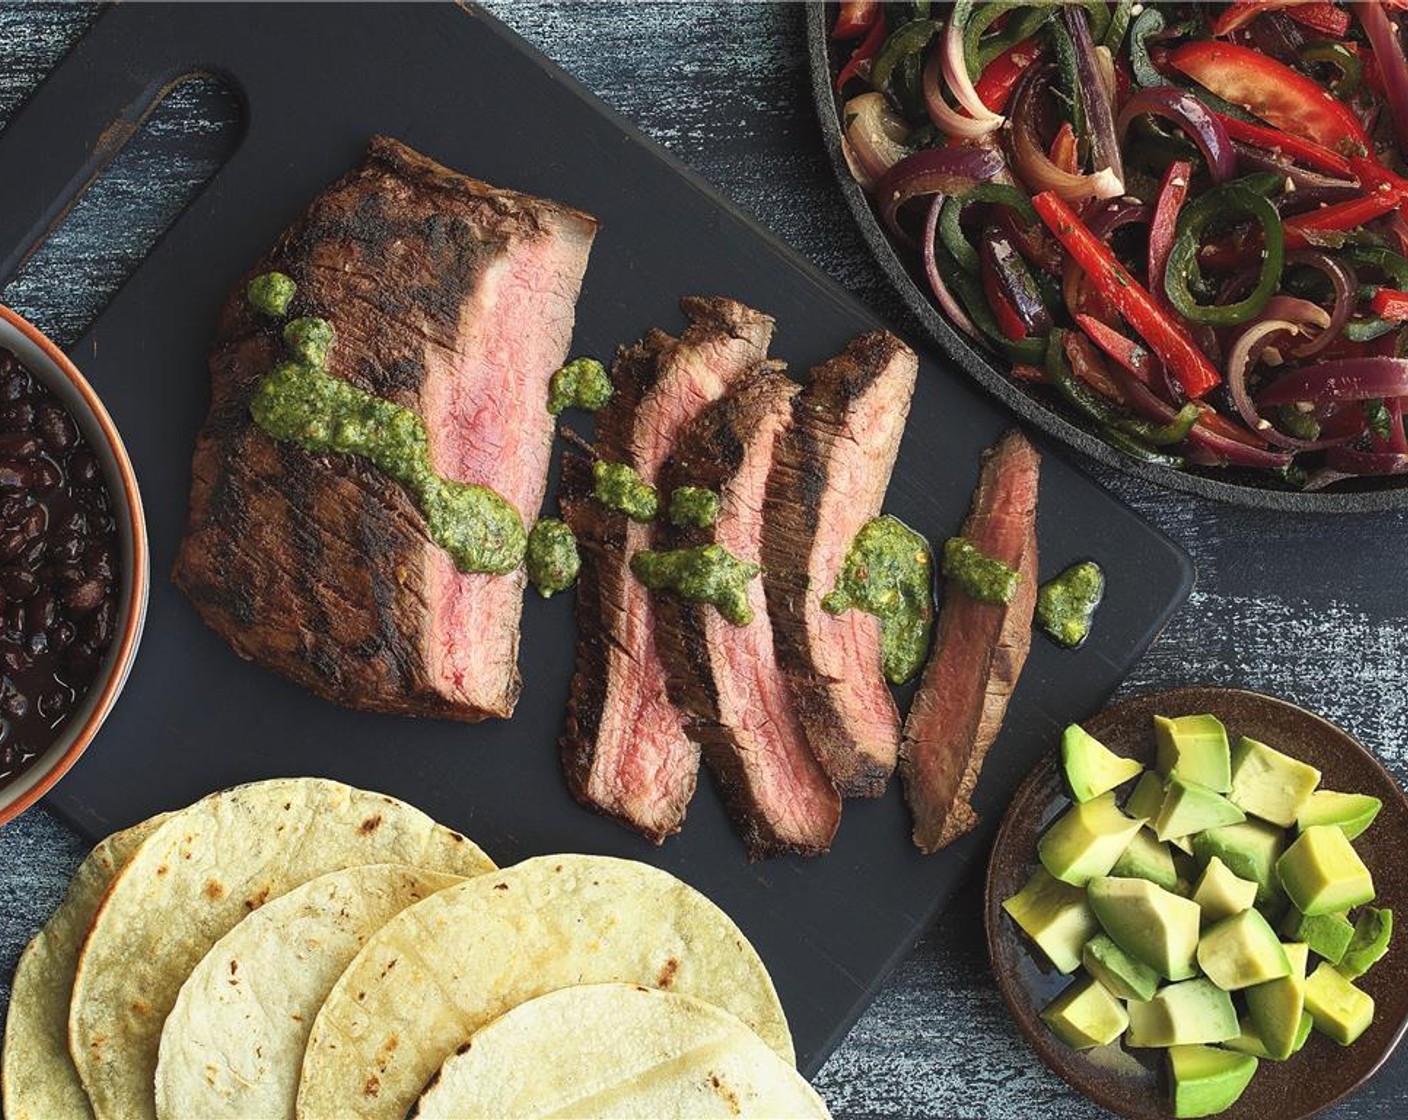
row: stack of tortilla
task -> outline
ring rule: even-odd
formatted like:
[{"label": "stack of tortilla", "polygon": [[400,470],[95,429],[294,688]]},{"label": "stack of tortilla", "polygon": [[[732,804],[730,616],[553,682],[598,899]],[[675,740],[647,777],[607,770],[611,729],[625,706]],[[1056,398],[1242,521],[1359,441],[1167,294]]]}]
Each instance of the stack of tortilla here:
[{"label": "stack of tortilla", "polygon": [[791,1038],[773,985],[756,953],[729,918],[696,891],[662,871],[629,861],[576,855],[540,857],[500,871],[478,847],[403,802],[322,779],[283,779],[237,787],[107,838],[80,868],[62,905],[24,953],[17,969],[0,1067],[0,1101],[9,1120],[235,1117],[290,1118],[514,1117],[827,1116],[825,1105],[795,1069]]}]

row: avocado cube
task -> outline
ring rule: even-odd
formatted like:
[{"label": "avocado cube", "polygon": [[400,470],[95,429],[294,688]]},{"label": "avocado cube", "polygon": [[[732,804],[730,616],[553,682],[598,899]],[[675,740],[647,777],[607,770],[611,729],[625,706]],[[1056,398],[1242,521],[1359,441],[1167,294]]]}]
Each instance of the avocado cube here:
[{"label": "avocado cube", "polygon": [[1247,909],[1215,924],[1200,938],[1196,961],[1206,976],[1221,988],[1230,991],[1240,990],[1288,975],[1291,969],[1286,954],[1274,931],[1258,910]]},{"label": "avocado cube", "polygon": [[1299,813],[1308,801],[1322,777],[1318,769],[1243,735],[1231,751],[1232,783],[1229,799],[1247,813],[1283,827],[1295,824]]},{"label": "avocado cube", "polygon": [[1196,883],[1200,876],[1201,870],[1197,861],[1191,854],[1186,854],[1181,851],[1175,851],[1173,856],[1175,870],[1177,878],[1173,892],[1188,899],[1193,896]]},{"label": "avocado cube", "polygon": [[1173,890],[1177,882],[1177,876],[1172,855],[1167,846],[1159,841],[1145,829],[1140,828],[1110,871],[1111,877],[1136,878],[1146,879],[1168,890]]},{"label": "avocado cube", "polygon": [[1268,1060],[1274,1060],[1261,1040],[1249,1016],[1244,1016],[1239,1022],[1239,1035],[1220,1044],[1227,1049],[1251,1055],[1259,1059]]},{"label": "avocado cube", "polygon": [[1338,970],[1346,979],[1353,980],[1367,972],[1387,951],[1392,935],[1392,910],[1367,907],[1360,914],[1354,928],[1353,936],[1341,960],[1335,963]]},{"label": "avocado cube", "polygon": [[1064,772],[1074,799],[1078,802],[1085,802],[1112,790],[1143,772],[1143,766],[1135,760],[1116,755],[1077,724],[1072,724],[1065,729],[1062,737],[1061,750]]},{"label": "avocado cube", "polygon": [[1153,997],[1159,985],[1160,977],[1155,970],[1125,952],[1107,935],[1102,933],[1088,941],[1083,948],[1081,960],[1087,971],[1115,996],[1121,999],[1143,1002]]},{"label": "avocado cube", "polygon": [[1327,962],[1322,962],[1306,981],[1305,1006],[1313,1020],[1315,1028],[1341,1045],[1350,1045],[1368,1028],[1374,1016],[1374,1000],[1348,980]]},{"label": "avocado cube", "polygon": [[1292,1053],[1298,1053],[1304,1046],[1313,1028],[1314,1021],[1309,1012],[1303,1012],[1293,1045]]},{"label": "avocado cube", "polygon": [[1327,790],[1315,790],[1297,815],[1297,825],[1302,830],[1315,825],[1338,825],[1349,840],[1355,839],[1371,825],[1382,808],[1382,800],[1368,795],[1338,792]]},{"label": "avocado cube", "polygon": [[1248,988],[1245,993],[1248,1013],[1258,1038],[1271,1058],[1281,1061],[1289,1058],[1294,1051],[1304,1012],[1304,1000],[1309,949],[1304,943],[1289,943],[1282,947],[1291,969],[1286,976]]},{"label": "avocado cube", "polygon": [[1205,864],[1214,856],[1219,857],[1236,876],[1257,883],[1257,904],[1266,905],[1282,893],[1275,869],[1276,861],[1283,849],[1284,839],[1282,831],[1264,822],[1249,820],[1243,823],[1208,829],[1194,837],[1194,850],[1199,860]]},{"label": "avocado cube", "polygon": [[1371,874],[1338,826],[1316,825],[1305,830],[1277,861],[1276,868],[1281,884],[1294,905],[1307,916],[1343,911],[1372,900],[1375,895]]},{"label": "avocado cube", "polygon": [[1105,932],[1124,951],[1170,980],[1184,980],[1196,975],[1195,959],[1199,935],[1199,909],[1196,904],[1143,879],[1102,877],[1090,881],[1086,893],[1088,903]]},{"label": "avocado cube", "polygon": [[1170,837],[1166,842],[1174,848],[1187,855],[1191,856],[1195,854],[1194,842],[1194,838],[1191,834],[1179,837]]},{"label": "avocado cube", "polygon": [[1224,1111],[1237,1101],[1258,1069],[1258,1060],[1254,1056],[1203,1045],[1178,1045],[1170,1048],[1167,1055],[1167,1066],[1175,1118],[1193,1118],[1210,1116]]},{"label": "avocado cube", "polygon": [[1229,744],[1226,729],[1216,717],[1205,714],[1171,718],[1154,716],[1154,726],[1157,749],[1157,768],[1166,779],[1176,771],[1185,779],[1199,784],[1217,793],[1226,793],[1231,789]]},{"label": "avocado cube", "polygon": [[1151,822],[1155,818],[1162,803],[1164,792],[1164,783],[1157,773],[1151,770],[1145,770],[1139,777],[1125,803],[1124,811],[1127,816]]},{"label": "avocado cube", "polygon": [[1239,823],[1246,819],[1245,814],[1225,797],[1176,773],[1168,781],[1159,812],[1154,822],[1155,833],[1160,840],[1193,835],[1206,829]]},{"label": "avocado cube", "polygon": [[1306,943],[1313,952],[1333,964],[1339,965],[1354,935],[1354,927],[1344,913],[1332,913],[1307,917],[1293,906],[1287,910],[1280,927],[1283,933],[1295,941]]},{"label": "avocado cube", "polygon": [[1203,921],[1209,925],[1252,907],[1255,901],[1257,890],[1257,883],[1236,876],[1219,857],[1213,855],[1197,881],[1191,899],[1201,907]]},{"label": "avocado cube", "polygon": [[1129,1020],[1123,1005],[1093,977],[1087,976],[1073,982],[1040,1013],[1040,1017],[1059,1038],[1075,1049],[1082,1050],[1108,1044],[1118,1038],[1128,1026]]},{"label": "avocado cube", "polygon": [[1230,995],[1205,978],[1200,977],[1168,985],[1160,989],[1149,1002],[1128,1004],[1129,1025],[1125,1040],[1128,1047],[1160,1047],[1186,1044],[1223,1042],[1238,1036],[1240,1032],[1235,1009]]},{"label": "avocado cube", "polygon": [[1101,929],[1087,902],[1085,891],[1054,879],[1044,868],[1037,867],[1019,893],[1003,902],[1002,907],[1060,973],[1073,973],[1079,965],[1082,946]]},{"label": "avocado cube", "polygon": [[1142,824],[1120,813],[1112,791],[1085,802],[1077,803],[1056,821],[1039,840],[1037,846],[1040,861],[1052,876],[1073,886],[1084,886],[1091,878],[1107,875]]}]

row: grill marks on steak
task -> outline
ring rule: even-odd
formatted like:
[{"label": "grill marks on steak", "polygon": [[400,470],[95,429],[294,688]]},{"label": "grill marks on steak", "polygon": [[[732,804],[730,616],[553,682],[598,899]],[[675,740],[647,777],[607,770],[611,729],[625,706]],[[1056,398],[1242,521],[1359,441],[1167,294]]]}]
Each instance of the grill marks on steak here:
[{"label": "grill marks on steak", "polygon": [[[564,516],[578,537],[584,563],[577,591],[578,651],[562,753],[570,789],[580,801],[618,819],[657,842],[678,830],[695,787],[699,751],[684,729],[681,713],[670,701],[658,652],[650,594],[628,569],[631,555],[651,545],[651,530],[593,500],[590,464],[579,455],[564,459],[561,499]],[[654,484],[681,431],[714,402],[732,390],[764,359],[773,329],[772,319],[728,299],[688,299],[680,304],[691,322],[678,340],[657,331],[621,353],[612,371],[617,392],[597,417],[596,451],[603,459],[629,463],[645,481]]]},{"label": "grill marks on steak", "polygon": [[[777,660],[772,626],[761,581],[754,579],[748,590],[754,618],[747,626],[732,625],[712,607],[665,593],[653,597],[658,647],[667,670],[669,695],[686,713],[687,732],[700,743],[753,859],[790,851],[815,855],[827,851],[840,820],[841,799],[812,751]],[[717,523],[707,528],[661,528],[661,547],[691,547],[718,542],[739,559],[756,564],[761,560],[764,494],[776,444],[790,427],[799,386],[776,368],[764,368],[744,387],[710,407],[685,430],[662,474],[661,496],[684,484],[718,490],[722,501]]]},{"label": "grill marks on steak", "polygon": [[795,423],[779,443],[766,488],[762,553],[764,591],[774,626],[778,657],[813,751],[843,796],[880,796],[894,768],[900,739],[900,718],[883,673],[879,622],[874,616],[854,609],[835,616],[822,609],[821,600],[833,587],[851,543],[862,526],[880,513],[913,393],[918,365],[914,352],[890,333],[877,330],[854,339],[842,354],[813,370],[810,381],[793,403]]},{"label": "grill marks on steak", "polygon": [[[518,693],[517,648],[524,575],[462,574],[427,534],[422,515],[401,487],[355,456],[314,455],[271,439],[254,424],[247,407],[254,387],[283,355],[277,326],[245,305],[245,277],[227,300],[211,356],[212,401],[194,454],[190,520],[173,576],[203,617],[235,650],[330,700],[358,708],[470,720],[511,715]],[[545,407],[548,380],[568,351],[577,297],[595,230],[593,218],[562,206],[484,184],[436,164],[394,140],[376,137],[360,166],[323,192],[249,275],[277,268],[295,278],[299,292],[290,313],[323,315],[339,332],[328,366],[333,374],[418,412],[426,421],[435,468],[450,478],[494,487],[532,522],[545,492],[554,422]]]},{"label": "grill marks on steak", "polygon": [[1036,517],[1040,456],[1021,433],[1014,430],[985,452],[978,485],[962,535],[986,555],[1017,569],[1022,578],[1008,606],[986,604],[967,596],[950,580],[938,624],[936,641],[906,722],[899,768],[914,822],[913,841],[925,853],[935,852],[974,827],[978,819],[970,804],[985,754],[998,733],[1009,700],[1029,652],[1037,586]]}]

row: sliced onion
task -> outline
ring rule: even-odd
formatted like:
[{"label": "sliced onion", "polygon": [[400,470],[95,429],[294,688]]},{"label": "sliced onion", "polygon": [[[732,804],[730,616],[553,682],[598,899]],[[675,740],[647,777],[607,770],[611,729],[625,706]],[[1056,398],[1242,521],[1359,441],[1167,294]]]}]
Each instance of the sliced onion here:
[{"label": "sliced onion", "polygon": [[921,243],[924,270],[931,289],[940,307],[954,325],[972,337],[977,338],[977,330],[965,310],[949,290],[938,269],[935,257],[935,242],[940,211],[945,198],[943,194],[934,194],[930,204]]},{"label": "sliced onion", "polygon": [[1001,126],[1004,118],[987,107],[977,93],[967,69],[962,30],[955,19],[949,18],[939,54],[946,83],[961,107],[976,121],[986,125],[986,131],[991,131]]},{"label": "sliced onion", "polygon": [[1002,118],[998,117],[996,125],[991,121],[978,120],[958,112],[946,103],[940,84],[940,72],[943,62],[943,52],[933,52],[927,61],[922,72],[922,89],[928,116],[933,125],[948,136],[963,139],[974,139],[990,134],[1001,122]]},{"label": "sliced onion", "polygon": [[[865,178],[861,179],[863,187],[873,183],[908,154],[909,127],[890,107],[884,96],[877,92],[869,92],[848,100],[843,107],[843,118],[846,122],[845,141]],[[852,165],[853,174],[857,166]]]},{"label": "sliced onion", "polygon": [[1336,178],[1301,166],[1289,159],[1274,152],[1243,141],[1232,140],[1232,147],[1240,170],[1272,171],[1281,175],[1295,186],[1294,196],[1303,192],[1317,203],[1343,200],[1363,193],[1364,188],[1358,181]]},{"label": "sliced onion", "polygon": [[1083,201],[1090,198],[1112,198],[1123,194],[1122,179],[1108,167],[1087,175],[1069,173],[1056,166],[1047,155],[1037,132],[1037,97],[1050,97],[1049,83],[1050,69],[1033,65],[1025,72],[1014,97],[1011,116],[1012,125],[1011,134],[1015,167],[1025,184],[1035,194],[1049,189],[1068,202]]},{"label": "sliced onion", "polygon": [[1288,255],[1286,263],[1315,268],[1330,279],[1334,290],[1335,304],[1330,313],[1330,323],[1306,344],[1292,351],[1297,357],[1310,357],[1323,351],[1341,333],[1353,310],[1358,284],[1357,274],[1347,262],[1318,251],[1302,251]]},{"label": "sliced onion", "polygon": [[1374,52],[1374,57],[1383,80],[1392,112],[1396,135],[1400,146],[1408,145],[1408,64],[1398,30],[1389,18],[1385,6],[1377,0],[1366,0],[1354,6]]},{"label": "sliced onion", "polygon": [[[1353,438],[1352,434],[1339,439],[1321,440],[1306,440],[1283,433],[1259,413],[1248,392],[1247,375],[1257,365],[1266,349],[1280,346],[1285,339],[1293,338],[1302,333],[1301,324],[1289,320],[1268,317],[1251,324],[1238,337],[1230,349],[1226,371],[1229,396],[1244,421],[1254,432],[1276,445],[1303,451],[1322,449]],[[1316,305],[1303,301],[1291,301],[1295,303],[1303,303],[1317,311],[1328,321],[1329,317]],[[1291,297],[1274,297],[1287,300]]]},{"label": "sliced onion", "polygon": [[1346,477],[1369,476],[1382,477],[1408,473],[1408,453],[1376,451],[1362,451],[1345,447],[1330,449],[1326,456],[1326,469],[1338,474],[1340,478],[1329,480],[1336,481]]},{"label": "sliced onion", "polygon": [[1311,301],[1278,293],[1270,298],[1261,313],[1257,316],[1258,320],[1279,320],[1289,322],[1301,328],[1301,333],[1308,333],[1303,329],[1308,326],[1316,328],[1317,335],[1331,324],[1331,315],[1319,305]]},{"label": "sliced onion", "polygon": [[1263,390],[1257,399],[1260,405],[1287,404],[1306,401],[1385,399],[1408,396],[1408,359],[1370,356],[1336,360],[1302,367],[1288,373]]},{"label": "sliced onion", "polygon": [[1006,169],[1002,153],[994,149],[974,146],[922,149],[906,157],[889,169],[875,185],[874,196],[883,221],[895,236],[906,242],[913,241],[898,224],[898,211],[907,202],[918,197],[936,194],[952,195],[965,193],[977,183],[994,178]]},{"label": "sliced onion", "polygon": [[1106,81],[1091,35],[1086,11],[1078,5],[1062,6],[1061,15],[1074,46],[1077,79],[1080,85],[1093,166],[1098,170],[1107,170],[1120,185],[1119,190],[1123,192],[1124,175],[1120,139],[1116,134],[1113,107],[1113,71],[1111,66],[1110,81]]},{"label": "sliced onion", "polygon": [[1167,86],[1139,90],[1132,95],[1119,115],[1117,129],[1118,140],[1122,144],[1134,117],[1145,114],[1153,114],[1172,121],[1194,141],[1202,153],[1214,182],[1221,183],[1234,176],[1237,170],[1235,150],[1224,126],[1203,104],[1181,89]]}]

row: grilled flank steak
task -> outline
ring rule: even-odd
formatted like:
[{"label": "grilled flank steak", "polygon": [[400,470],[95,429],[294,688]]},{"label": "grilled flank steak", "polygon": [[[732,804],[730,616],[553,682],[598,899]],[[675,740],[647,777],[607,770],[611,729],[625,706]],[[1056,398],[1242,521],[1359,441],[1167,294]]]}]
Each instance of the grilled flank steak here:
[{"label": "grilled flank steak", "polygon": [[[330,700],[356,708],[470,720],[511,715],[520,688],[517,654],[524,576],[521,568],[503,576],[461,572],[428,535],[424,517],[404,488],[367,461],[350,455],[314,454],[268,436],[250,418],[250,398],[255,387],[283,356],[278,324],[246,305],[244,278],[223,309],[210,359],[212,402],[195,449],[189,526],[173,574],[204,620],[241,654]],[[567,354],[575,304],[597,224],[589,216],[556,204],[488,185],[440,166],[392,139],[373,138],[363,163],[320,195],[249,275],[281,270],[299,285],[290,314],[326,318],[338,332],[327,366],[333,376],[414,411],[426,422],[433,468],[445,478],[492,487],[531,524],[544,496],[554,423],[545,406],[550,376]]]}]

